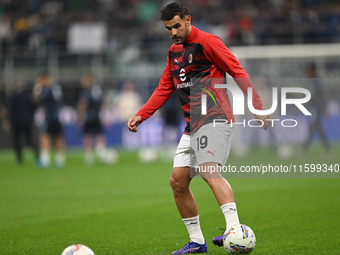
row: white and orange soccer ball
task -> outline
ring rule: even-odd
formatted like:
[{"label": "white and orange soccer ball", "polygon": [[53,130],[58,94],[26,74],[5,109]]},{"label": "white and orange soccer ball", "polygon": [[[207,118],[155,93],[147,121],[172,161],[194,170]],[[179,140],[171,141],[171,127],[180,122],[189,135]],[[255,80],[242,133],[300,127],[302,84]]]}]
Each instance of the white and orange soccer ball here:
[{"label": "white and orange soccer ball", "polygon": [[247,254],[252,252],[255,247],[256,243],[256,238],[254,233],[251,228],[243,224],[236,224],[229,228],[223,235],[223,244],[228,254],[234,254],[243,253]]},{"label": "white and orange soccer ball", "polygon": [[63,251],[61,255],[95,255],[93,251],[88,247],[84,245],[80,244],[75,244],[68,247]]}]

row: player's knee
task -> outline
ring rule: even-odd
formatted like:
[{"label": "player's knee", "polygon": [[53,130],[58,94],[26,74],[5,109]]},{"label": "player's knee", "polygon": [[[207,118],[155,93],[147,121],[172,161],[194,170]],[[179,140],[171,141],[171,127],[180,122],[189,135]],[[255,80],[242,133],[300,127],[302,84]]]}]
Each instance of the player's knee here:
[{"label": "player's knee", "polygon": [[170,185],[173,191],[177,193],[181,193],[186,191],[188,189],[188,185],[182,180],[172,175],[170,178]]},{"label": "player's knee", "polygon": [[178,180],[172,176],[171,176],[169,181],[170,183],[170,185],[172,189],[176,189],[176,188],[178,185]]}]

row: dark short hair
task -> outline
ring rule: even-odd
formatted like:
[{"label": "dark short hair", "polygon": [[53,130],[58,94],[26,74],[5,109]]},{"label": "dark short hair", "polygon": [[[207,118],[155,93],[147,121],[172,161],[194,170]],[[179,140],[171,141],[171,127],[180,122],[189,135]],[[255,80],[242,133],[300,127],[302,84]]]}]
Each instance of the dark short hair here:
[{"label": "dark short hair", "polygon": [[174,2],[167,5],[161,10],[161,14],[160,19],[164,21],[168,21],[172,19],[177,15],[179,15],[181,19],[183,19],[188,15],[189,15],[187,8],[184,6],[179,2]]}]

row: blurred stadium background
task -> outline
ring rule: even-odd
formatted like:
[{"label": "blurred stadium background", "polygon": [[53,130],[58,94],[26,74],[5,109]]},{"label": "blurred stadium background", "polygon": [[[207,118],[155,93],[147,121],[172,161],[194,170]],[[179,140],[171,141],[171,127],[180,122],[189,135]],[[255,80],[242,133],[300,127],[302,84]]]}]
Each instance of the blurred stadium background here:
[{"label": "blurred stadium background", "polygon": [[[23,1],[15,0],[1,0],[0,7],[0,96],[4,100],[10,95],[14,82],[21,81],[31,88],[40,72],[47,70],[64,91],[63,109],[61,114],[68,148],[81,146],[80,130],[76,123],[76,113],[75,108],[79,98],[80,86],[80,79],[84,74],[91,73],[106,91],[106,106],[102,113],[102,118],[105,123],[109,144],[113,146],[134,147],[141,145],[160,145],[164,143],[164,130],[169,126],[179,126],[178,134],[174,131],[170,138],[176,142],[183,128],[182,117],[175,96],[158,115],[144,125],[140,136],[127,137],[123,128],[128,117],[141,105],[145,102],[156,86],[165,65],[167,49],[171,43],[159,19],[159,10],[165,2],[148,0],[142,1],[98,0],[94,1],[40,0]],[[333,79],[326,87],[328,96],[327,105],[328,117],[327,133],[331,142],[339,141],[340,136],[336,129],[340,122],[339,89],[335,81],[340,77],[340,5],[337,1],[301,0],[284,1],[278,0],[254,1],[229,1],[190,0],[184,1],[193,16],[193,24],[202,29],[220,36],[226,44],[234,52],[250,75],[256,86],[267,78],[305,78],[307,66],[316,62],[318,78]],[[10,147],[9,136],[0,131],[1,149]],[[302,142],[304,137],[298,136],[290,140]],[[282,86],[268,81],[266,86]],[[42,116],[36,115],[37,123]]]},{"label": "blurred stadium background", "polygon": [[[51,171],[37,170],[31,153],[26,153],[27,161],[19,168],[11,149],[10,133],[2,128],[0,113],[0,254],[60,254],[63,249],[73,243],[84,243],[100,254],[166,254],[182,245],[187,236],[173,201],[168,181],[172,169],[171,156],[184,127],[181,110],[178,106],[176,95],[157,113],[140,127],[140,132],[131,135],[125,127],[127,119],[145,102],[157,85],[166,63],[166,54],[171,42],[159,18],[159,9],[169,1],[137,0],[0,0],[0,102],[6,102],[13,90],[13,84],[20,80],[31,90],[38,75],[47,70],[53,78],[62,87],[64,96],[60,117],[63,123],[68,152],[66,166],[60,172],[51,166]],[[340,2],[335,0],[184,0],[193,18],[193,25],[219,36],[238,58],[249,74],[266,105],[271,104],[270,88],[283,86],[306,87],[306,71],[312,62],[317,66],[318,78],[322,81],[325,100],[325,115],[321,122],[332,145],[332,155],[325,154],[317,136],[311,150],[305,155],[298,153],[308,136],[309,118],[305,118],[296,108],[290,109],[289,116],[300,121],[295,129],[275,127],[266,131],[240,127],[235,134],[231,157],[228,163],[237,167],[241,165],[326,163],[339,165],[340,141]],[[253,254],[334,254],[339,250],[339,179],[314,179],[304,174],[304,179],[233,178],[229,180],[234,188],[242,221],[253,228],[258,239],[257,247]],[[116,165],[97,164],[89,167],[84,161],[81,146],[81,129],[77,123],[76,107],[81,89],[81,76],[91,73],[105,90],[105,106],[101,113],[109,145],[118,149],[120,159]],[[192,185],[202,215],[202,224],[207,240],[217,235],[215,226],[224,226],[222,215],[208,187],[199,180]],[[155,159],[153,152],[170,149],[165,162],[161,160],[147,164],[137,161],[146,158]],[[220,249],[209,246],[210,254],[224,254]],[[43,117],[38,109],[35,116],[37,127]],[[159,246],[160,238],[166,241]]]}]

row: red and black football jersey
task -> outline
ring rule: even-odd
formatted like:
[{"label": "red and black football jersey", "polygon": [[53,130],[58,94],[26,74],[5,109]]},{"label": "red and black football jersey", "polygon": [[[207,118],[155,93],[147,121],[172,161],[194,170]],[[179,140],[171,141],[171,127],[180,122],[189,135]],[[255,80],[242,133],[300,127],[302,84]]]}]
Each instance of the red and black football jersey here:
[{"label": "red and black football jersey", "polygon": [[[215,88],[213,84],[225,84],[226,73],[230,74],[245,94],[250,86],[253,90],[253,105],[255,109],[262,109],[262,103],[254,87],[247,74],[236,58],[223,43],[218,37],[202,31],[193,26],[190,34],[185,43],[181,45],[173,44],[169,50],[166,67],[161,78],[158,86],[144,107],[138,111],[137,115],[141,116],[143,122],[148,118],[167,101],[173,92],[177,90],[186,122],[185,134],[189,134],[195,132],[203,125],[211,122],[215,119],[226,119],[229,121],[235,121],[230,102],[225,89]],[[209,94],[207,102],[207,110],[205,115],[201,115],[201,98],[202,94]]]}]

